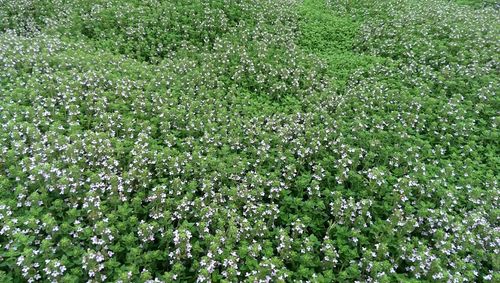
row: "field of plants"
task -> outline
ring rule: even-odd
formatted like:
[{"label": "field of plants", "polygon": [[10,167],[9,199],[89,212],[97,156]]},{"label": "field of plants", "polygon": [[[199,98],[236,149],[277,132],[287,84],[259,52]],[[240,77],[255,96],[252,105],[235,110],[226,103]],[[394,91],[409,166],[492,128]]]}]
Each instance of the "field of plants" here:
[{"label": "field of plants", "polygon": [[83,0],[0,0],[0,283],[13,282],[500,282],[500,137],[499,124],[500,98],[500,3],[493,0]]}]

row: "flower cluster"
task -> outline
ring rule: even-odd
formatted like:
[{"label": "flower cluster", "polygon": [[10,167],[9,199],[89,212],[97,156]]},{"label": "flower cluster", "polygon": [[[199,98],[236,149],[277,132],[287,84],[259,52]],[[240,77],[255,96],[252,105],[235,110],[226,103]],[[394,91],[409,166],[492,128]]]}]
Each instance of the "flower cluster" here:
[{"label": "flower cluster", "polygon": [[492,6],[470,7],[442,0],[341,1],[333,0],[212,0],[208,1],[112,0],[86,1],[0,0],[0,282],[104,282],[393,282],[417,280],[447,282],[500,281],[498,206],[498,73],[498,11]]}]

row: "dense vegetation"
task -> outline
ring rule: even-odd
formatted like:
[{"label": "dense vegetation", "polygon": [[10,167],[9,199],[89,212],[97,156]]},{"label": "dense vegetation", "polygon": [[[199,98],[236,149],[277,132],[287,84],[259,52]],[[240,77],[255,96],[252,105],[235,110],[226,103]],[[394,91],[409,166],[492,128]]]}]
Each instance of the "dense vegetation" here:
[{"label": "dense vegetation", "polygon": [[499,135],[499,5],[495,1],[395,0],[80,0],[0,0],[0,282],[421,282],[500,282]]}]

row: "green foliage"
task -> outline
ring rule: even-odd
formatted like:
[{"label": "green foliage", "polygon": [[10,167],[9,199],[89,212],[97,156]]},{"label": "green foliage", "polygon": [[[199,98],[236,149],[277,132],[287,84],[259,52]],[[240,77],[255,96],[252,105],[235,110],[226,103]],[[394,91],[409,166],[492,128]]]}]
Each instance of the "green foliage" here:
[{"label": "green foliage", "polygon": [[379,62],[383,62],[383,58],[355,52],[356,41],[362,21],[339,11],[338,6],[333,9],[329,6],[332,4],[322,0],[306,0],[301,7],[300,12],[301,18],[299,22],[300,28],[299,44],[305,49],[311,52],[322,59],[328,65],[327,74],[333,78],[332,84],[341,91],[344,90],[349,78],[356,69],[361,68],[366,68]]},{"label": "green foliage", "polygon": [[347,1],[343,0],[270,1],[224,0],[197,1],[159,0],[14,1],[5,0],[0,3],[0,282],[241,282],[495,282],[499,281],[498,238],[498,170],[499,166],[498,93],[499,17],[494,5],[473,7],[442,0]]},{"label": "green foliage", "polygon": [[482,8],[492,6],[498,9],[500,4],[497,0],[455,0],[455,2],[461,4],[465,5],[469,5],[476,8]]}]

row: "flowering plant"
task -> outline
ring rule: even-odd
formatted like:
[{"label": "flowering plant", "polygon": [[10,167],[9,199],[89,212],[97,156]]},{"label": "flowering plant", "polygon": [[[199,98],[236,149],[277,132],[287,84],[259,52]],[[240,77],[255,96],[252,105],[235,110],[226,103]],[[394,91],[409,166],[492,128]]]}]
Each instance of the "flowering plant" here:
[{"label": "flowering plant", "polygon": [[500,282],[498,206],[498,93],[499,15],[495,5],[463,5],[465,1],[423,0],[354,1],[334,0],[209,0],[100,0],[94,1],[0,0],[0,282],[426,282]]}]

